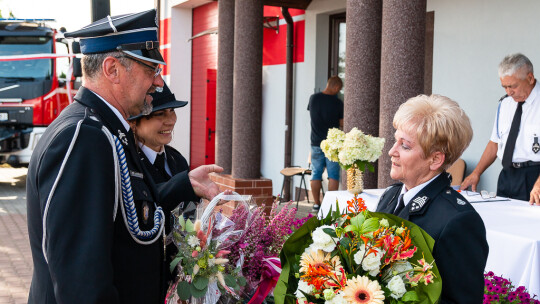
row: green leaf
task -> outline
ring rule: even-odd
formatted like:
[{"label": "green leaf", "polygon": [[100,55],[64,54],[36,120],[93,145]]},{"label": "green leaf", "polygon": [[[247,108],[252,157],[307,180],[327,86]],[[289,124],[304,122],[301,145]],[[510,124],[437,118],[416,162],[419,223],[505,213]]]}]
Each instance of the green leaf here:
[{"label": "green leaf", "polygon": [[184,218],[183,215],[179,215],[178,218],[178,223],[182,229],[182,231],[185,230],[186,223]]},{"label": "green leaf", "polygon": [[361,213],[355,216],[356,217],[351,218],[350,223],[355,226],[358,227],[362,227],[362,225],[365,220],[365,218],[363,214]]},{"label": "green leaf", "polygon": [[228,274],[225,274],[224,277],[225,282],[227,286],[234,288],[236,287],[237,283],[236,284],[236,279],[232,276]]},{"label": "green leaf", "polygon": [[412,290],[407,292],[402,296],[401,300],[405,302],[411,302],[413,301],[418,302],[419,300],[419,298],[417,294],[414,290]]},{"label": "green leaf", "polygon": [[179,298],[184,301],[189,299],[192,295],[190,289],[191,291],[190,284],[186,281],[180,281],[177,286],[177,293]]},{"label": "green leaf", "polygon": [[355,225],[351,225],[353,224],[346,226],[344,230],[347,232],[355,231],[359,231],[359,227],[358,227]]},{"label": "green leaf", "polygon": [[379,219],[374,217],[367,219],[362,225],[361,229],[362,233],[366,233],[374,231],[378,229],[380,224],[379,223]]},{"label": "green leaf", "polygon": [[186,231],[189,232],[193,232],[195,231],[194,229],[194,225],[193,223],[189,218],[186,222]]},{"label": "green leaf", "polygon": [[245,278],[246,277],[239,276],[241,277],[238,277],[237,281],[238,285],[243,286],[245,286],[247,282]]},{"label": "green leaf", "polygon": [[199,298],[204,297],[208,290],[208,286],[207,285],[204,289],[200,290],[196,288],[195,287],[192,283],[190,286],[190,291],[192,296],[196,298]]},{"label": "green leaf", "polygon": [[207,277],[201,276],[195,276],[194,280],[193,281],[193,285],[196,289],[201,290],[207,288],[209,280]]},{"label": "green leaf", "polygon": [[346,237],[343,238],[339,241],[340,245],[341,246],[346,249],[350,249],[350,238]]},{"label": "green leaf", "polygon": [[336,234],[334,229],[330,228],[324,228],[323,231],[324,232],[330,236],[336,238],[337,238],[337,234]]},{"label": "green leaf", "polygon": [[170,267],[170,272],[172,273],[178,264],[179,263],[182,261],[183,257],[179,256],[178,256],[171,262]]}]

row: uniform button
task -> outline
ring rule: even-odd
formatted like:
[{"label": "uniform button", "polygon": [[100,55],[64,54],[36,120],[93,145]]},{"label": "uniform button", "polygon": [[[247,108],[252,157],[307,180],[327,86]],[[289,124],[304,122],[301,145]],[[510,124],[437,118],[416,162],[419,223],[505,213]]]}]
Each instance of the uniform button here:
[{"label": "uniform button", "polygon": [[148,195],[147,192],[143,190],[143,192],[142,192],[145,197],[149,196]]},{"label": "uniform button", "polygon": [[451,194],[451,191],[449,190],[446,191],[447,194]]}]

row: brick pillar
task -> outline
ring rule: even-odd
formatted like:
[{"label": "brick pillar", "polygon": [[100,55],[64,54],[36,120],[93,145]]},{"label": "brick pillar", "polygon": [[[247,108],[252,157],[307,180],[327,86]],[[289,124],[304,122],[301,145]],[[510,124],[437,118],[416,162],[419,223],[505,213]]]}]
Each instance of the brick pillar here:
[{"label": "brick pillar", "polygon": [[210,175],[211,180],[215,182],[219,187],[221,191],[230,190],[242,195],[252,195],[252,202],[260,206],[265,206],[268,211],[273,204],[272,185],[272,180],[263,178],[249,179],[235,178],[227,174],[216,174],[214,173]]},{"label": "brick pillar", "polygon": [[380,124],[379,135],[386,138],[386,141],[382,156],[379,160],[379,168],[378,185],[380,189],[386,187],[394,182],[390,177],[390,168],[391,164],[388,152],[394,142],[394,129],[392,124],[393,118],[400,104],[404,103],[407,99],[423,93],[424,85],[425,31],[426,0],[412,0],[408,1],[394,0],[384,0],[383,5],[381,71]]},{"label": "brick pillar", "polygon": [[263,26],[263,2],[259,0],[236,0],[235,5],[234,59],[233,108],[232,176],[236,178],[246,178],[251,179],[260,178],[261,134],[262,90],[262,48]]},{"label": "brick pillar", "polygon": [[218,12],[219,16],[218,25],[219,32],[218,39],[218,57],[217,80],[217,89],[216,122],[216,164],[224,168],[224,173],[230,174],[232,170],[232,151],[233,91],[233,73],[234,51],[234,11],[235,9],[234,0],[220,0],[218,3]]},{"label": "brick pillar", "polygon": [[[346,25],[347,29],[346,36],[346,68],[344,112],[344,131],[347,132],[356,127],[365,133],[375,136],[379,135],[380,66],[381,54],[382,1],[364,0],[347,0]],[[377,169],[373,174],[367,170],[364,174],[364,187],[368,189],[377,188]],[[346,178],[342,182],[346,188]]]}]

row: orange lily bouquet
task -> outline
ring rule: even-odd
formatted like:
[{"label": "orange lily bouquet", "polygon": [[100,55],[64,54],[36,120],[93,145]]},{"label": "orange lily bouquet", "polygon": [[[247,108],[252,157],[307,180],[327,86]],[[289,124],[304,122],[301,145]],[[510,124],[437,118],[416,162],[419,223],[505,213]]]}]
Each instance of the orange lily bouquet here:
[{"label": "orange lily bouquet", "polygon": [[347,202],[347,213],[341,214],[337,201],[335,210],[322,219],[313,218],[309,220],[288,239],[281,252],[282,272],[274,293],[276,303],[323,303],[327,304],[356,303],[435,303],[440,295],[442,284],[435,262],[431,254],[434,241],[427,233],[414,224],[390,214],[369,212],[366,207],[362,198],[355,198]]}]

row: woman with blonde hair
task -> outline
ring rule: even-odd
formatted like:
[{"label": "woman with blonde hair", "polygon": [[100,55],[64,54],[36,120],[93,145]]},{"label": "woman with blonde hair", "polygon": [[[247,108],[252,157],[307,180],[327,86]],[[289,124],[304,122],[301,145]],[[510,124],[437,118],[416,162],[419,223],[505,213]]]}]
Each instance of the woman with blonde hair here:
[{"label": "woman with blonde hair", "polygon": [[377,208],[378,212],[391,213],[416,224],[427,232],[435,240],[433,255],[442,279],[441,303],[482,303],[484,288],[483,274],[488,254],[485,226],[479,215],[463,196],[450,187],[451,177],[445,170],[457,160],[468,146],[472,138],[472,128],[468,117],[455,101],[440,95],[419,95],[402,104],[394,116],[395,142],[389,153],[392,163],[390,176],[400,182],[389,187],[381,197]]}]

